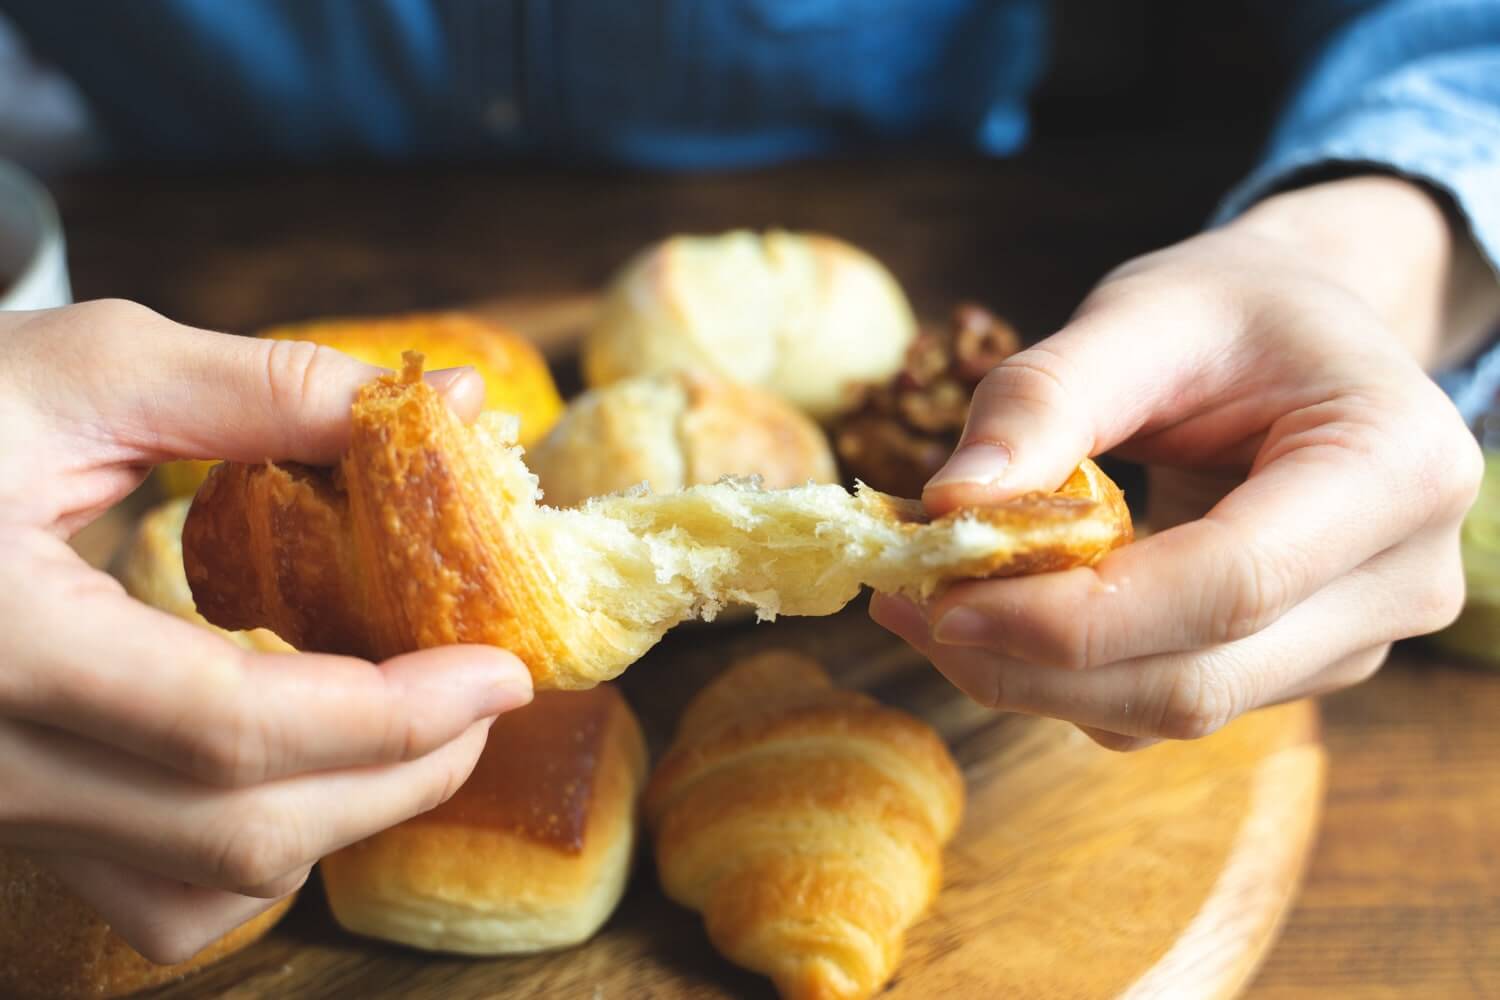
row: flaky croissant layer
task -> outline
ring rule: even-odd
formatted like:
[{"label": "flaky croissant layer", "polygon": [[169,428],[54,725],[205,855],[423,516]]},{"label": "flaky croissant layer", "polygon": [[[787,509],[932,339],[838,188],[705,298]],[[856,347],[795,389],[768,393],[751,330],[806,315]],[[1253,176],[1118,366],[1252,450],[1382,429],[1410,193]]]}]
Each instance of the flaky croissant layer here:
[{"label": "flaky croissant layer", "polygon": [[514,443],[514,421],[492,413],[465,427],[421,379],[419,357],[403,373],[381,378],[362,389],[354,403],[351,447],[335,471],[291,465],[220,465],[196,496],[184,530],[184,561],[199,611],[225,629],[268,627],[300,649],[377,657],[453,642],[486,643],[508,648],[526,661],[538,688],[585,688],[617,675],[683,619],[714,616],[726,604],[751,604],[761,616],[831,614],[865,586],[924,598],[953,579],[1036,572],[1091,563],[1131,537],[1130,519],[1117,486],[1087,461],[1056,494],[1026,496],[995,507],[961,511],[929,522],[918,503],[826,484],[767,491],[750,481],[729,480],[665,495],[620,495],[592,500],[576,511],[540,506],[536,484]]},{"label": "flaky croissant layer", "polygon": [[858,1000],[872,995],[887,982],[899,961],[904,932],[926,909],[940,888],[942,849],[955,831],[963,806],[963,785],[958,769],[938,736],[922,722],[859,693],[835,689],[818,663],[792,651],[774,650],[738,663],[702,691],[684,713],[677,737],[648,784],[644,807],[655,838],[656,867],[667,895],[702,914],[711,942],[729,959],[771,977],[785,1000]]}]

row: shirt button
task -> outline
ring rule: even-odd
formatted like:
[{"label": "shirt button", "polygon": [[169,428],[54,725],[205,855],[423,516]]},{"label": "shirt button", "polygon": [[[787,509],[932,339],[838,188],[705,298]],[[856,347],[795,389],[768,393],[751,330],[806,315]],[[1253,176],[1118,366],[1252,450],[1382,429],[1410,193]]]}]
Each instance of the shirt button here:
[{"label": "shirt button", "polygon": [[485,128],[492,132],[498,133],[509,132],[517,126],[519,119],[519,110],[515,101],[506,97],[495,97],[485,107],[482,114],[482,121]]}]

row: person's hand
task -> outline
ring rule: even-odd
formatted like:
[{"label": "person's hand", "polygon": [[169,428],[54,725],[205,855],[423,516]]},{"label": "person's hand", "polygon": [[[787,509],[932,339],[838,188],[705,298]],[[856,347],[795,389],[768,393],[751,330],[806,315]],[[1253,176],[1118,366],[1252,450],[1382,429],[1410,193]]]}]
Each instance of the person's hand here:
[{"label": "person's hand", "polygon": [[1112,553],[1094,568],[955,586],[925,609],[887,596],[872,600],[872,615],[923,653],[957,686],[986,706],[1071,720],[1105,747],[1130,750],[1161,739],[1203,737],[1249,709],[1351,685],[1378,669],[1392,641],[1438,629],[1455,617],[1464,598],[1457,529],[1477,490],[1482,465],[1477,445],[1456,411],[1418,362],[1436,352],[1449,249],[1445,220],[1424,193],[1397,180],[1363,178],[1278,196],[1227,227],[1131,262],[1104,279],[1063,330],[993,369],[976,392],[961,445],[923,495],[935,513],[1057,486],[1081,458],[1110,450],[1152,465],[1152,522],[1160,531]]},{"label": "person's hand", "polygon": [[[175,458],[285,459],[327,464],[343,450],[353,392],[379,370],[310,344],[256,340],[188,329],[129,302],[94,302],[51,311],[0,314],[0,551],[0,846],[34,850],[144,956],[162,963],[182,960],[300,886],[313,863],[331,851],[433,807],[461,786],[479,756],[492,718],[531,699],[530,677],[521,662],[497,649],[457,646],[411,654],[378,664],[337,656],[256,654],[241,650],[221,637],[131,600],[111,578],[86,566],[64,539],[135,487],[152,464]],[[471,417],[483,401],[479,377],[459,370],[429,376],[459,414]]]}]

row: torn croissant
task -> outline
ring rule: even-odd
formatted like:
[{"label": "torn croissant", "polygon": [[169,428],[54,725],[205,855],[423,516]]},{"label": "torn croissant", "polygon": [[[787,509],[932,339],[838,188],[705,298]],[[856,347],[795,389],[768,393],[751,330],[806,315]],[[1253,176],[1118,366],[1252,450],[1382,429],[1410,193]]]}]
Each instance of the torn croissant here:
[{"label": "torn croissant", "polygon": [[183,532],[185,566],[198,609],[210,622],[229,629],[268,627],[298,648],[380,658],[448,643],[486,643],[509,649],[526,663],[538,688],[584,689],[620,674],[676,624],[693,617],[711,618],[726,604],[751,604],[762,617],[832,614],[866,586],[923,598],[956,579],[1038,572],[1091,563],[1132,536],[1122,493],[1096,466],[1086,461],[1054,495],[1027,495],[994,507],[960,511],[929,521],[919,504],[862,488],[852,495],[834,484],[765,491],[752,481],[729,480],[667,494],[600,497],[575,510],[539,506],[536,482],[514,444],[515,421],[488,412],[466,427],[421,378],[421,357],[409,354],[406,370],[367,384],[355,398],[351,445],[337,470],[226,463],[217,467],[196,496]]}]

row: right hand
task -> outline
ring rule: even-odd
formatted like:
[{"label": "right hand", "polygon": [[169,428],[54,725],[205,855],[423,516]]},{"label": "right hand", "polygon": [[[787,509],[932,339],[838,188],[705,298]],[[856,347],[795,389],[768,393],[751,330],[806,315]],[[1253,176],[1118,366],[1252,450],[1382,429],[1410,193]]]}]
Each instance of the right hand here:
[{"label": "right hand", "polygon": [[[93,302],[49,311],[0,314],[6,362],[0,371],[0,655],[0,845],[33,851],[140,953],[157,962],[180,962],[299,887],[318,858],[440,804],[468,778],[494,717],[531,700],[530,674],[515,656],[489,647],[452,647],[407,654],[379,664],[339,656],[251,654],[208,631],[131,600],[114,580],[84,564],[65,539],[133,489],[154,464],[176,458],[281,459],[331,464],[346,445],[352,394],[380,371],[324,347],[237,337],[183,327],[131,302]],[[471,418],[482,403],[483,386],[471,370],[429,374],[457,412]]]}]

